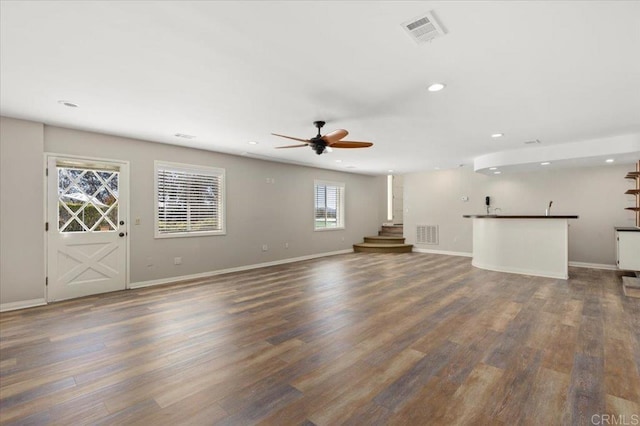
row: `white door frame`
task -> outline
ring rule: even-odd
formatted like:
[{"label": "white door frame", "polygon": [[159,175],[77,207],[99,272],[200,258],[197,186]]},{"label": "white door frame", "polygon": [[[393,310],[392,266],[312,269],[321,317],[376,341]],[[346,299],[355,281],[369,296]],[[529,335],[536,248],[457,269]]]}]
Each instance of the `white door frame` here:
[{"label": "white door frame", "polygon": [[[48,221],[49,206],[48,199],[48,162],[51,157],[74,160],[80,160],[90,162],[105,162],[118,164],[121,168],[126,170],[128,175],[127,186],[124,199],[125,203],[125,207],[123,211],[127,221],[130,222],[130,162],[125,160],[86,156],[49,152],[45,152],[43,158],[43,179],[45,191],[44,192],[44,224]],[[45,300],[49,303],[48,275],[49,269],[48,261],[49,239],[49,233],[45,228],[45,238],[44,251],[45,265],[44,265],[46,281],[45,282]],[[125,245],[126,245],[125,262],[125,289],[130,289],[130,238],[126,238]],[[55,224],[49,224],[49,230],[51,231]],[[127,227],[129,232],[132,228],[128,222]]]}]

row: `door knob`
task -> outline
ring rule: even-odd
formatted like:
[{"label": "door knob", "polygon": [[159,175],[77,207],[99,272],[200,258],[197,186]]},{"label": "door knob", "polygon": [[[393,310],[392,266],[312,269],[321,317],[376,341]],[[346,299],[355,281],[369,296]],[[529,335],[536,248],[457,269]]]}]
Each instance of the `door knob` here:
[{"label": "door knob", "polygon": [[124,232],[120,232],[119,235],[120,237],[124,237],[125,235],[125,233]]}]

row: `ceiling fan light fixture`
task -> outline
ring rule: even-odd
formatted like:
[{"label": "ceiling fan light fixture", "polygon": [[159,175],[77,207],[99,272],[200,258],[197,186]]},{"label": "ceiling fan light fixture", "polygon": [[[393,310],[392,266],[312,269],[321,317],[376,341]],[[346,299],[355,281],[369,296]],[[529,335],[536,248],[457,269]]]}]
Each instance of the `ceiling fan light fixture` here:
[{"label": "ceiling fan light fixture", "polygon": [[298,141],[299,143],[295,145],[279,146],[275,149],[306,147],[311,148],[318,156],[326,152],[332,152],[334,148],[366,148],[372,146],[373,142],[349,141],[342,140],[348,135],[348,131],[342,129],[338,129],[323,135],[321,133],[321,129],[326,123],[323,121],[314,121],[314,125],[317,129],[317,135],[311,138],[307,139],[272,133],[272,135]]},{"label": "ceiling fan light fixture", "polygon": [[446,86],[445,84],[441,83],[434,83],[429,86],[428,87],[428,91],[433,92],[437,92],[443,90]]}]

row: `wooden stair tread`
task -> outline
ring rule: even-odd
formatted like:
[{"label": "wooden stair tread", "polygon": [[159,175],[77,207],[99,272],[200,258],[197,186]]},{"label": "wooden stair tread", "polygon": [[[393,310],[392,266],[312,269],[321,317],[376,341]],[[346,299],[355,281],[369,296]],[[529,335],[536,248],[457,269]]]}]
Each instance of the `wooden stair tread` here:
[{"label": "wooden stair tread", "polygon": [[368,236],[364,237],[364,243],[370,243],[391,244],[405,244],[405,238],[399,235],[397,236]]},{"label": "wooden stair tread", "polygon": [[354,252],[367,253],[412,253],[413,245],[409,244],[405,244],[363,243],[358,244],[354,244],[353,247]]},{"label": "wooden stair tread", "polygon": [[634,288],[639,288],[640,290],[640,278],[636,277],[632,277],[624,276],[622,278],[623,284],[625,287]]},{"label": "wooden stair tread", "polygon": [[370,236],[364,237],[364,242],[352,245],[354,252],[387,253],[408,253],[412,252],[413,244],[405,244],[405,239],[403,235],[403,224],[394,224],[392,225],[382,225],[377,236]]},{"label": "wooden stair tread", "polygon": [[408,244],[403,244],[397,243],[399,244],[379,243],[357,243],[359,244],[354,244],[354,246],[365,247],[378,247],[382,248],[401,247],[407,247],[407,246],[411,247],[414,245]]},{"label": "wooden stair tread", "polygon": [[623,276],[622,278],[623,284],[623,292],[625,296],[629,297],[640,298],[640,278]]}]

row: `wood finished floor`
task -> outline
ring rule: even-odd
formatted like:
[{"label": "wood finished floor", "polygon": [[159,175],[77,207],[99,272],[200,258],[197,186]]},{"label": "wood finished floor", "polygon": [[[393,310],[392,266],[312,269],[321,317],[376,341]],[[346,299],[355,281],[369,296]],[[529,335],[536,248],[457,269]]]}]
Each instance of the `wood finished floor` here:
[{"label": "wood finished floor", "polygon": [[473,268],[468,258],[421,254],[363,254],[355,253],[226,275],[190,283],[119,292],[0,315],[0,421],[4,424],[232,424],[323,425],[346,424],[434,424],[515,425],[591,424],[592,415],[611,414],[631,420],[640,413],[640,299],[623,298],[619,273],[574,268],[568,281],[490,272]]}]

